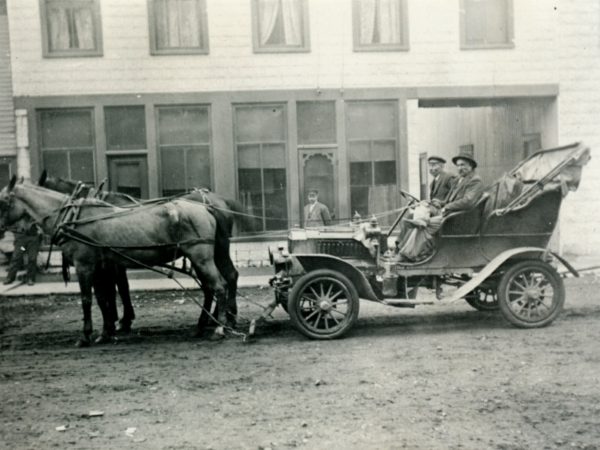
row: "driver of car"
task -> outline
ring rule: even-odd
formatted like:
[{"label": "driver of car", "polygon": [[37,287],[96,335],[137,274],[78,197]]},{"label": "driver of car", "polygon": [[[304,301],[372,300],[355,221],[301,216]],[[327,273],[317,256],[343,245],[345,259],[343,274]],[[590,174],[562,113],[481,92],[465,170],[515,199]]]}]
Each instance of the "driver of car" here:
[{"label": "driver of car", "polygon": [[455,179],[453,184],[445,200],[433,199],[431,202],[434,206],[441,209],[441,213],[444,215],[454,212],[469,210],[475,206],[482,196],[484,191],[483,183],[480,177],[476,173],[477,163],[470,155],[462,153],[452,158],[453,162],[457,168],[458,175]]},{"label": "driver of car", "polygon": [[[444,201],[433,198],[430,202],[420,202],[414,210],[412,217],[401,220],[399,237],[396,243],[398,257],[404,261],[419,261],[424,259],[434,251],[434,237],[442,223],[442,217],[453,212],[465,211],[474,207],[482,196],[484,191],[482,180],[475,172],[478,163],[470,155],[460,154],[451,159],[457,168],[458,173]],[[415,218],[415,213],[422,209],[424,213]]]}]

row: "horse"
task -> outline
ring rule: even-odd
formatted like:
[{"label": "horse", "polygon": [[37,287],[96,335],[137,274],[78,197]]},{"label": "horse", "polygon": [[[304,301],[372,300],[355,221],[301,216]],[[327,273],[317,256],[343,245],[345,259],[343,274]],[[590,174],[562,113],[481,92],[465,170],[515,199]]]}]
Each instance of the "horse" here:
[{"label": "horse", "polygon": [[[99,193],[101,193],[98,198],[116,206],[127,206],[141,203],[127,194],[117,193],[102,191],[100,187],[104,184],[103,182],[96,192],[91,186],[82,183],[55,177],[49,177],[45,169],[38,180],[38,185],[59,192],[66,194],[71,194],[74,199],[79,198],[85,198],[91,195],[95,196]],[[127,333],[131,332],[132,323],[135,318],[135,314],[130,295],[130,289],[127,277],[126,268],[120,264],[115,264],[114,270],[107,270],[104,275],[106,283],[116,285],[123,308],[123,316],[119,319],[116,305],[116,301],[109,301],[109,307],[115,320],[119,320],[116,330],[120,332]],[[69,267],[72,263],[67,256],[63,253],[62,271],[65,284],[69,278],[68,272]]]},{"label": "horse", "polygon": [[[226,235],[220,234],[216,242],[215,261],[222,275],[226,279],[229,310],[227,312],[230,321],[235,322],[237,314],[237,306],[236,299],[239,274],[230,256],[230,239],[233,234],[235,224],[247,226],[251,226],[251,222],[242,205],[237,201],[223,197],[205,188],[196,188],[191,191],[174,197],[179,197],[199,202],[209,206],[209,211],[223,223],[226,231]],[[96,190],[82,182],[49,176],[44,169],[39,179],[38,184],[52,190],[68,194],[76,193],[76,197],[85,197],[92,195],[117,206],[131,206],[143,204],[143,201],[119,192],[105,191],[100,187]],[[124,307],[124,315],[120,322],[120,329],[128,332],[135,315],[129,295],[129,287],[124,269],[117,268],[115,281]],[[199,320],[198,329],[203,330],[210,318],[204,311],[210,311],[212,307],[212,296],[205,294],[204,309]],[[213,316],[218,316],[218,310],[214,310]],[[113,311],[117,318],[116,304]]]},{"label": "horse", "polygon": [[103,317],[103,335],[114,336],[114,319],[108,306],[111,289],[107,289],[102,276],[113,268],[115,263],[128,267],[145,266],[162,266],[182,256],[188,258],[204,290],[215,297],[219,307],[218,320],[219,324],[214,333],[219,337],[224,336],[224,325],[228,323],[226,283],[215,263],[215,241],[227,233],[222,220],[211,214],[205,205],[182,198],[153,202],[134,208],[118,207],[97,199],[82,199],[71,201],[70,196],[38,186],[25,183],[17,184],[15,175],[8,186],[0,192],[0,228],[5,228],[28,213],[42,228],[46,233],[55,237],[64,253],[74,262],[80,286],[84,319],[83,336],[77,344],[83,346],[89,345],[92,332],[91,305],[91,294],[93,286]]}]

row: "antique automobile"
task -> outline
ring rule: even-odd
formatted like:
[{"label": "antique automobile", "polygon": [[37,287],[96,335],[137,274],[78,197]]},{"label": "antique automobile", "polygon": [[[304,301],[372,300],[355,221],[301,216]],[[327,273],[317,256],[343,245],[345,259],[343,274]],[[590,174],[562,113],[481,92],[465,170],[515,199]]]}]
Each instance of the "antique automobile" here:
[{"label": "antique automobile", "polygon": [[[275,301],[287,311],[295,328],[307,337],[315,339],[334,339],[345,335],[357,320],[360,298],[396,307],[414,307],[418,305],[437,303],[450,303],[463,299],[478,310],[489,311],[499,309],[503,317],[515,327],[532,328],[548,325],[560,314],[565,301],[565,288],[556,266],[560,265],[577,277],[577,271],[562,257],[551,250],[549,244],[558,220],[561,203],[568,192],[577,188],[580,181],[582,168],[590,159],[590,150],[579,142],[571,145],[539,151],[524,160],[487,189],[474,209],[444,216],[433,238],[432,252],[421,259],[409,261],[399,257],[392,244],[398,236],[399,223],[406,218],[410,207],[405,207],[389,230],[381,230],[375,218],[343,227],[325,227],[318,229],[293,229],[289,231],[287,249],[283,247],[269,253],[276,275],[269,281],[275,292]],[[430,295],[417,296],[419,288],[430,290]],[[410,195],[413,207],[419,201]]]}]

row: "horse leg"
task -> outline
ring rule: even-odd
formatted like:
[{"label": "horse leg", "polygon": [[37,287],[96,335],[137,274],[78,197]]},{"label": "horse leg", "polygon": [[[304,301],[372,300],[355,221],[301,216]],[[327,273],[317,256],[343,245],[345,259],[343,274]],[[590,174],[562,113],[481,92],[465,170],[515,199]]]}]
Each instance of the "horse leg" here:
[{"label": "horse leg", "polygon": [[204,333],[210,324],[214,324],[216,327],[216,322],[209,316],[216,317],[218,306],[215,306],[214,311],[210,311],[213,306],[213,300],[214,298],[212,290],[208,288],[206,281],[199,277],[201,284],[201,288],[203,292],[204,298],[204,303],[198,320],[196,333],[195,334],[196,337],[202,337]]},{"label": "horse leg", "polygon": [[77,266],[76,269],[80,289],[83,314],[83,337],[79,339],[76,345],[79,347],[88,347],[91,343],[91,336],[93,329],[91,310],[92,300],[92,276],[91,271],[86,267]]},{"label": "horse leg", "polygon": [[212,254],[202,251],[200,246],[199,250],[194,251],[189,257],[192,265],[198,277],[207,290],[216,298],[218,310],[217,317],[218,325],[213,335],[220,337],[224,336],[224,325],[227,320],[226,313],[227,309],[226,304],[227,301],[226,296],[225,281],[216,266]]},{"label": "horse leg", "polygon": [[227,309],[226,313],[228,322],[234,326],[235,326],[237,318],[237,301],[236,303],[237,287],[239,273],[235,267],[231,259],[228,251],[226,252],[219,252],[215,257],[216,263],[221,274],[225,280],[227,288]]},{"label": "horse leg", "polygon": [[129,285],[125,267],[120,265],[116,265],[115,270],[116,283],[118,291],[123,307],[123,317],[120,319],[117,331],[127,333],[131,332],[131,325],[135,317],[133,306],[131,301]]},{"label": "horse leg", "polygon": [[97,303],[101,310],[103,318],[103,333],[96,339],[95,343],[100,344],[113,341],[115,333],[115,324],[116,316],[114,311],[116,311],[116,295],[114,279],[114,272],[113,267],[98,267],[95,272],[93,278],[94,291],[96,295]]}]

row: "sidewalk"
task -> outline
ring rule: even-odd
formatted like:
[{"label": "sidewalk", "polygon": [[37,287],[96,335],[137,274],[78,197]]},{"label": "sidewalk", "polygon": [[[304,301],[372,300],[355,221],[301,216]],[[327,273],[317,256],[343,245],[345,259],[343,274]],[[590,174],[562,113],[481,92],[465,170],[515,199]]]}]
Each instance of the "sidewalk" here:
[{"label": "sidewalk", "polygon": [[[17,281],[7,286],[0,284],[0,297],[5,296],[40,296],[54,294],[79,294],[79,286],[73,273],[72,274],[73,280],[66,285],[62,280],[59,272],[49,274],[41,274],[39,282],[30,287],[26,283]],[[131,292],[148,291],[157,291],[177,290],[182,289],[176,281],[148,271],[132,271],[128,274]],[[259,287],[268,285],[268,280],[274,275],[272,267],[264,266],[262,267],[247,267],[239,268],[240,275],[238,287]],[[580,276],[593,275],[600,275],[600,255],[592,255],[582,256],[566,255],[565,259],[577,270],[582,270]],[[189,277],[182,274],[175,274],[175,279],[185,288],[197,288],[195,281]],[[0,268],[0,282],[6,278],[6,265]],[[562,273],[567,272],[566,268],[558,263],[558,270]]]},{"label": "sidewalk", "polygon": [[[9,285],[0,285],[0,298],[4,296],[41,296],[55,294],[79,294],[79,285],[72,273],[73,280],[66,284],[62,281],[60,273],[53,275],[43,274],[40,281],[29,287],[26,282],[16,281]],[[148,291],[156,291],[179,290],[183,287],[189,289],[198,289],[196,282],[188,276],[176,273],[173,280],[150,272],[139,271],[128,278],[131,292]],[[240,276],[237,287],[258,287],[268,285],[268,281],[273,275],[273,267],[239,268]],[[6,270],[3,266],[0,270],[0,280],[5,280]]]}]

